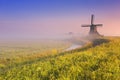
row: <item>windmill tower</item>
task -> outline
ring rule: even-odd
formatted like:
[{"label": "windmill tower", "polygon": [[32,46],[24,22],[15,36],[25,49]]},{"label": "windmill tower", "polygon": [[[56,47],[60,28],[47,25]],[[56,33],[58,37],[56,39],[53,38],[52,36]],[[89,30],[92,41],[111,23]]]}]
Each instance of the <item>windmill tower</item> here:
[{"label": "windmill tower", "polygon": [[102,26],[102,24],[96,24],[92,23],[94,22],[94,15],[92,13],[91,18],[91,25],[82,25],[82,27],[90,27],[89,35],[94,36],[102,36],[98,33],[97,28],[98,26]]}]

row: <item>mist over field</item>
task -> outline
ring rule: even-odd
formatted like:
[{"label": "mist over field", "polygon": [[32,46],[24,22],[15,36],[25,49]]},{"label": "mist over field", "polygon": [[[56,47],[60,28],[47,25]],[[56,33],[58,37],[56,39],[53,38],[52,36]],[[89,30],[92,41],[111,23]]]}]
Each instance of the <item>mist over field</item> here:
[{"label": "mist over field", "polygon": [[120,8],[120,0],[0,0],[0,80],[120,80]]}]

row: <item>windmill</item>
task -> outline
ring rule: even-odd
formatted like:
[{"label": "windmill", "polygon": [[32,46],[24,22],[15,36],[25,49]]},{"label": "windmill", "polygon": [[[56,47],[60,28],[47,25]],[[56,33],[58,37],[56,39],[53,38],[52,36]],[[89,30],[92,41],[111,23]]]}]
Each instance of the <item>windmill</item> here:
[{"label": "windmill", "polygon": [[91,25],[82,25],[82,27],[90,27],[89,35],[93,35],[100,36],[100,35],[97,30],[97,26],[102,26],[102,24],[96,24],[92,23],[94,22],[94,15],[92,13],[91,18]]}]

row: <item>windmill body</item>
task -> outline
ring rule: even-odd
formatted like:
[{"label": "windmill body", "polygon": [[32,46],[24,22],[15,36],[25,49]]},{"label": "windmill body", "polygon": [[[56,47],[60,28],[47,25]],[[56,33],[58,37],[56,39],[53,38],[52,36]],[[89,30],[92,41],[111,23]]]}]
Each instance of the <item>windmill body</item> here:
[{"label": "windmill body", "polygon": [[98,26],[102,26],[102,24],[93,24],[94,19],[94,15],[91,15],[91,25],[82,25],[82,27],[90,27],[89,35],[93,35],[100,36],[99,32],[98,34],[97,28]]}]

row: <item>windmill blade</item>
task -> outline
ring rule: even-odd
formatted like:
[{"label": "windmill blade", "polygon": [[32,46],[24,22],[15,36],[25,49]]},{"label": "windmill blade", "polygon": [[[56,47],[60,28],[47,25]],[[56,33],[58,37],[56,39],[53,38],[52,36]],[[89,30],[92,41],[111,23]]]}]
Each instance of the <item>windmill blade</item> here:
[{"label": "windmill blade", "polygon": [[103,24],[97,24],[94,26],[103,26]]},{"label": "windmill blade", "polygon": [[92,25],[83,25],[80,27],[90,27]]},{"label": "windmill blade", "polygon": [[91,26],[93,24],[94,16],[92,13],[91,18]]}]

